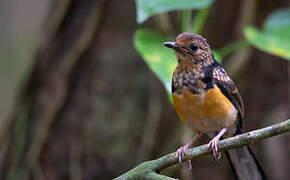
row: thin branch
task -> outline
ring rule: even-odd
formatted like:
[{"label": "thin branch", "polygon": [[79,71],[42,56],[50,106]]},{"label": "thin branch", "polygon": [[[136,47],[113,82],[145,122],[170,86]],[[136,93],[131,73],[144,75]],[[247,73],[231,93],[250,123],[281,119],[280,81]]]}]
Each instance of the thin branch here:
[{"label": "thin branch", "polygon": [[[260,140],[264,139],[281,134],[286,132],[290,132],[290,119],[286,120],[286,121],[264,128],[245,133],[229,138],[223,140],[218,143],[218,148],[222,151],[242,146],[256,142]],[[175,153],[171,153],[158,159],[144,162],[128,172],[114,179],[119,180],[142,179],[149,179],[168,180],[172,180],[172,178],[157,174],[162,170],[179,162],[175,156]],[[207,148],[207,145],[203,145],[189,149],[187,153],[183,156],[183,161],[194,158],[199,156],[206,155],[212,152],[212,150]]]}]

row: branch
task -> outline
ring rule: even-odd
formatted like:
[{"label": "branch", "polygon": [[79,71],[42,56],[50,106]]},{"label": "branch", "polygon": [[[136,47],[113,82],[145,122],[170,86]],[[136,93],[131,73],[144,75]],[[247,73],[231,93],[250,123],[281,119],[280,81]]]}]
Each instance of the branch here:
[{"label": "branch", "polygon": [[[218,143],[218,148],[222,151],[254,143],[260,140],[264,139],[281,134],[286,132],[290,132],[290,119],[286,120],[286,121],[264,128],[245,133],[232,137],[223,140]],[[144,162],[128,172],[114,179],[119,180],[142,179],[149,179],[168,180],[172,180],[174,179],[157,173],[168,167],[178,163],[176,156],[175,158],[175,153],[171,153],[158,159]],[[183,157],[182,161],[194,158],[199,156],[206,155],[212,152],[212,150],[207,148],[207,145],[203,145],[189,149],[187,153]]]}]

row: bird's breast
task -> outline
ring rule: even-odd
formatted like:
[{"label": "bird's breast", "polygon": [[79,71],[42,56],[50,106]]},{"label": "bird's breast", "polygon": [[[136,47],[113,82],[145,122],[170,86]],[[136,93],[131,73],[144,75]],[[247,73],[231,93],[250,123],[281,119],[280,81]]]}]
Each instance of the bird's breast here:
[{"label": "bird's breast", "polygon": [[236,123],[237,111],[230,101],[226,98],[218,87],[214,85],[214,87],[200,94],[195,94],[191,93],[188,89],[184,89],[182,93],[178,94],[174,93],[172,94],[175,108],[178,115],[183,122],[187,124],[194,129],[201,132],[209,132],[218,131],[225,127],[231,127]]}]

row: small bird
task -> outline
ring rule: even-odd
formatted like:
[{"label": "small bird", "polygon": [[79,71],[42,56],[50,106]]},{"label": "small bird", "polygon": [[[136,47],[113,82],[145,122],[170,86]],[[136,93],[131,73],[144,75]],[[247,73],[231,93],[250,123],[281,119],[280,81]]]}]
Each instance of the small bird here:
[{"label": "small bird", "polygon": [[[235,84],[227,74],[222,66],[214,58],[212,51],[205,38],[204,39],[201,35],[185,32],[178,35],[175,42],[164,42],[165,46],[173,49],[178,60],[178,65],[173,73],[172,84],[172,95],[175,109],[181,121],[193,129],[197,134],[187,144],[179,148],[176,153],[176,158],[181,162],[183,153],[185,153],[191,145],[195,142],[204,134],[212,138],[207,147],[211,148],[216,159],[220,159],[221,155],[218,149],[218,141],[223,137],[230,137],[242,133],[244,113],[244,107],[242,98]],[[237,178],[240,179],[249,179],[253,180],[266,178],[262,169],[248,145],[244,147],[233,149],[226,152],[228,158]],[[191,168],[191,160],[190,165]]]}]

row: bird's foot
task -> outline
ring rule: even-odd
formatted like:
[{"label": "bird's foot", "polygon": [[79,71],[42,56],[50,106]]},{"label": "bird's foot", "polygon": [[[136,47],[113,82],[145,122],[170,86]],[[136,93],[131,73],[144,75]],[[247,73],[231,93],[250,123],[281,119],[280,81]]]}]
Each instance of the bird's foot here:
[{"label": "bird's foot", "polygon": [[227,129],[227,127],[226,127],[221,130],[220,131],[209,143],[207,146],[208,150],[210,148],[212,148],[213,154],[216,160],[220,159],[221,158],[221,154],[218,149],[218,145],[217,147],[219,139],[226,133]]},{"label": "bird's foot", "polygon": [[221,157],[221,152],[219,152],[217,144],[218,144],[219,138],[220,137],[214,137],[209,143],[207,146],[208,150],[210,148],[212,148],[213,154],[216,160],[220,159]]},{"label": "bird's foot", "polygon": [[187,150],[188,152],[188,148],[185,144],[185,146],[183,146],[177,149],[176,153],[176,157],[180,163],[182,160],[183,152],[184,154]]},{"label": "bird's foot", "polygon": [[[184,153],[185,154],[189,147],[203,135],[199,132],[200,133],[196,133],[198,134],[190,140],[187,144],[177,149],[176,153],[176,157],[180,163],[182,161],[182,157]],[[193,169],[192,168],[191,159],[189,159],[188,162],[189,166],[189,170]]]},{"label": "bird's foot", "polygon": [[[183,146],[177,149],[176,153],[176,157],[180,163],[182,161],[182,157],[184,153],[185,154],[187,150],[188,152],[188,146],[186,145],[184,146]],[[192,166],[191,159],[188,159],[189,170],[193,169],[192,168]]]}]

